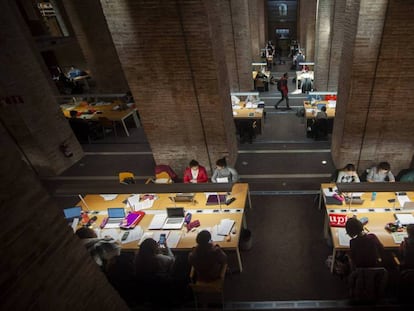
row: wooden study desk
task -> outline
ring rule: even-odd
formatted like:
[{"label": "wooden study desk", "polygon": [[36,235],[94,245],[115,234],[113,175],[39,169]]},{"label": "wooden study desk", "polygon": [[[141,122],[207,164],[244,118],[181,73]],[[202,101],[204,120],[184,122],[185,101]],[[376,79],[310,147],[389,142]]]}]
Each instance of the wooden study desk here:
[{"label": "wooden study desk", "polygon": [[112,103],[92,103],[82,102],[78,104],[70,105],[65,104],[61,105],[62,110],[66,118],[70,118],[70,111],[75,110],[82,115],[76,117],[88,120],[95,121],[99,121],[99,117],[104,117],[114,122],[120,122],[127,136],[130,136],[128,129],[125,123],[125,121],[128,117],[132,116],[136,127],[138,128],[140,125],[139,120],[137,114],[136,108],[130,108],[123,110],[117,110],[116,107],[120,107],[121,102],[116,101]]},{"label": "wooden study desk", "polygon": [[304,101],[303,105],[304,107],[305,114],[304,114],[306,121],[306,131],[310,132],[309,131],[309,129],[312,125],[313,121],[320,110],[319,108],[318,110],[318,105],[322,104],[326,106],[327,110],[326,111],[328,118],[328,131],[332,133],[333,124],[333,120],[335,116],[336,108],[333,104],[328,101],[316,101],[312,104],[308,101]]},{"label": "wooden study desk", "polygon": [[[377,192],[375,201],[371,201],[372,192],[358,192],[364,201],[363,204],[351,204],[343,202],[343,205],[329,204],[326,203],[326,192],[329,188],[336,189],[336,183],[331,183],[327,184],[321,184],[320,203],[320,209],[323,202],[326,208],[326,215],[324,225],[324,230],[325,238],[332,240],[333,249],[331,271],[333,273],[335,255],[337,251],[349,251],[349,245],[340,244],[340,235],[344,236],[344,228],[330,226],[329,214],[336,214],[345,215],[349,218],[355,216],[359,219],[367,216],[368,222],[365,228],[370,232],[375,234],[387,250],[398,250],[399,244],[395,242],[393,237],[385,228],[386,224],[395,221],[394,213],[407,213],[407,211],[401,211],[401,207],[396,199],[395,192],[387,191],[381,192]],[[406,195],[414,202],[414,192],[409,190]],[[389,200],[396,200],[390,203]],[[351,195],[350,191],[348,194]]]},{"label": "wooden study desk", "polygon": [[[151,208],[141,210],[146,213],[143,219],[139,222],[138,226],[142,229],[143,233],[151,232],[155,233],[169,230],[149,230],[148,228],[155,214],[165,213],[166,207],[184,207],[185,212],[190,212],[192,215],[192,221],[196,220],[200,220],[200,227],[193,231],[188,232],[184,226],[181,230],[171,230],[171,232],[179,233],[180,239],[176,246],[171,248],[176,251],[188,251],[196,245],[196,237],[198,232],[204,229],[211,228],[219,224],[222,219],[233,219],[235,223],[231,234],[222,241],[213,242],[221,246],[224,250],[236,252],[239,268],[241,272],[243,268],[239,248],[240,231],[247,226],[245,221],[244,212],[244,208],[250,204],[248,185],[247,183],[239,183],[233,185],[231,194],[236,200],[229,205],[224,204],[220,205],[206,205],[206,197],[205,193],[195,193],[194,202],[178,202],[174,203],[170,198],[175,196],[175,193],[156,193],[156,199]],[[89,211],[90,217],[96,214],[97,218],[94,224],[95,229],[98,228],[102,221],[107,215],[107,208],[114,207],[123,207],[127,211],[131,209],[125,204],[126,200],[132,194],[119,194],[112,200],[106,201],[103,196],[96,194],[88,194],[77,204],[85,211]],[[135,240],[129,243],[125,243],[121,246],[124,251],[134,251],[138,249],[138,241]],[[105,230],[116,230],[121,236],[122,229],[102,229],[100,235],[105,236]]]},{"label": "wooden study desk", "polygon": [[264,108],[259,108],[258,109],[257,104],[254,104],[252,108],[247,108],[245,102],[241,101],[238,105],[233,105],[233,117],[235,121],[237,127],[239,121],[244,120],[249,120],[256,121],[256,125],[255,132],[256,134],[260,134],[263,132],[264,122]]}]

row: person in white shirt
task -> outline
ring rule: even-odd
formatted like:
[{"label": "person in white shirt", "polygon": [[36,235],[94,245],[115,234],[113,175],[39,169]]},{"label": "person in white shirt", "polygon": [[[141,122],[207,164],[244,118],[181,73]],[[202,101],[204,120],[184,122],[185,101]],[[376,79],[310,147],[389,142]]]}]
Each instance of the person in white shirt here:
[{"label": "person in white shirt", "polygon": [[225,158],[221,158],[216,161],[216,169],[215,169],[213,174],[211,180],[214,183],[222,183],[237,182],[239,178],[237,171],[233,168],[227,166],[226,160]]},{"label": "person in white shirt", "polygon": [[360,182],[360,180],[355,168],[356,167],[352,164],[347,164],[344,168],[339,171],[336,182],[339,183],[345,183]]}]

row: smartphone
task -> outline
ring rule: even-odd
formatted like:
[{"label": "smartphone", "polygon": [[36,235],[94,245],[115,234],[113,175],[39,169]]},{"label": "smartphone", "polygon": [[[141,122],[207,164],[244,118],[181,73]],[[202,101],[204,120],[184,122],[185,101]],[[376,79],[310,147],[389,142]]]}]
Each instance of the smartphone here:
[{"label": "smartphone", "polygon": [[159,245],[165,245],[166,239],[166,235],[164,234],[160,234]]},{"label": "smartphone", "polygon": [[126,231],[122,236],[121,241],[125,241],[127,238],[129,234],[129,231]]}]

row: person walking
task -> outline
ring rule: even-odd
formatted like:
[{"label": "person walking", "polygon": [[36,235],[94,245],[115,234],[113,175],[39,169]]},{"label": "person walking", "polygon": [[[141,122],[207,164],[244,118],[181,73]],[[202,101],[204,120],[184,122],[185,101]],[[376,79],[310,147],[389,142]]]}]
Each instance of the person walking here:
[{"label": "person walking", "polygon": [[278,109],[278,105],[285,99],[286,99],[286,108],[290,110],[291,108],[289,107],[288,88],[288,74],[286,71],[277,83],[277,87],[280,92],[282,97],[281,98],[275,105],[275,109]]}]

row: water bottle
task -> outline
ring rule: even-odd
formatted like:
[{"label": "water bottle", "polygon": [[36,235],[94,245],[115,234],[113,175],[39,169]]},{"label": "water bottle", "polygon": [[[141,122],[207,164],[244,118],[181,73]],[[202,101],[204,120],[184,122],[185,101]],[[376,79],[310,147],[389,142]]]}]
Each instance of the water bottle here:
[{"label": "water bottle", "polygon": [[376,192],[372,192],[371,201],[375,201],[377,193]]}]

